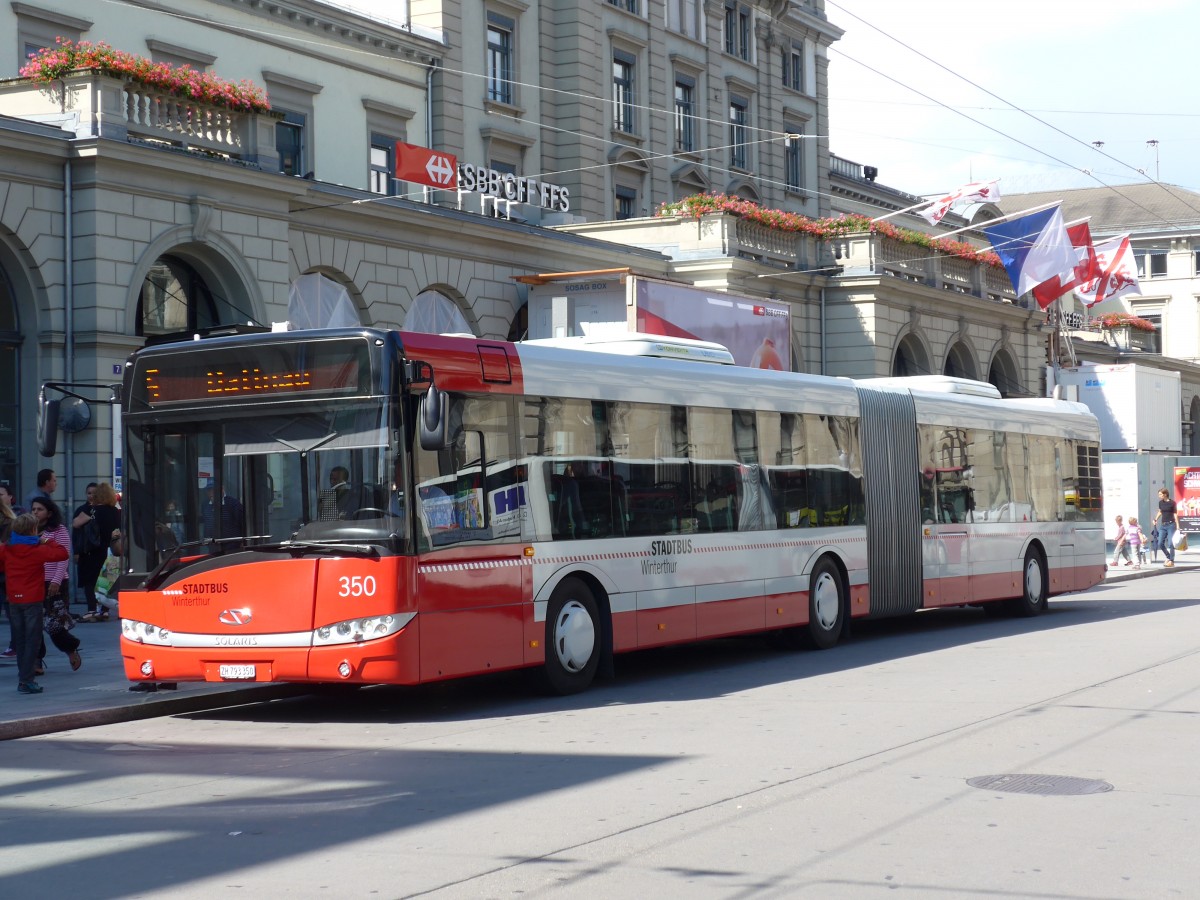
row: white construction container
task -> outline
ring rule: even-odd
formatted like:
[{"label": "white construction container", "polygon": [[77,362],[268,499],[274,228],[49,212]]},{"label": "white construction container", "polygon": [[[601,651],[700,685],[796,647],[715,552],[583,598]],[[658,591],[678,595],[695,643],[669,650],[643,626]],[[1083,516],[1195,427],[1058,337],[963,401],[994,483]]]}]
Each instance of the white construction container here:
[{"label": "white construction container", "polygon": [[1178,453],[1182,451],[1181,377],[1179,373],[1130,363],[1114,365],[1089,364],[1052,370],[1052,375],[1064,388],[1064,396],[1086,404],[1097,417],[1100,423],[1102,451],[1160,451]]}]

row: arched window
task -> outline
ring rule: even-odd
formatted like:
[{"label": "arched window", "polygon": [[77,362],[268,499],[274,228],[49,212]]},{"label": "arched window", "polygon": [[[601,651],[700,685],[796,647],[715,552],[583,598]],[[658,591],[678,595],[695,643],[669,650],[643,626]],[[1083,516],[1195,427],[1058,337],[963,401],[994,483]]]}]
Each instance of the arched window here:
[{"label": "arched window", "polygon": [[911,334],[905,337],[899,344],[893,359],[891,375],[895,377],[905,377],[931,374],[929,359],[919,340]]},{"label": "arched window", "polygon": [[995,355],[989,368],[988,382],[995,386],[1003,397],[1016,396],[1022,396],[1023,392],[1018,373],[1012,358],[1007,352],[1002,350]]},{"label": "arched window", "polygon": [[402,326],[403,330],[426,333],[441,334],[453,333],[474,335],[474,331],[457,305],[449,298],[437,291],[429,290],[422,292],[415,297]]},{"label": "arched window", "polygon": [[139,299],[137,334],[148,337],[176,333],[192,332],[222,324],[212,292],[200,274],[187,262],[175,256],[165,255],[159,258],[150,269],[143,283]]},{"label": "arched window", "polygon": [[948,376],[974,380],[979,379],[974,362],[967,347],[959,341],[951,347],[947,355],[944,367],[943,374]]}]

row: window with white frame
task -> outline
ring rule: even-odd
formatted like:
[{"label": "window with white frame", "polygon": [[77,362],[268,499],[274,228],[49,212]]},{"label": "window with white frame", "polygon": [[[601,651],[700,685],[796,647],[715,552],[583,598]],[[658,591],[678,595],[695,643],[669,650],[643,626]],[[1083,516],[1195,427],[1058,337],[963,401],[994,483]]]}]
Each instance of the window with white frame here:
[{"label": "window with white frame", "polygon": [[275,112],[283,114],[283,118],[275,122],[276,148],[279,155],[279,171],[284,174],[297,177],[314,177],[316,162],[310,137],[312,133],[315,95],[322,90],[322,86],[279,72],[263,69],[263,77]]},{"label": "window with white frame", "polygon": [[313,171],[307,167],[307,117],[304,113],[276,110],[284,112],[284,118],[276,123],[276,149],[279,155],[279,171],[284,175],[302,177]]},{"label": "window with white frame", "polygon": [[692,38],[701,39],[703,5],[702,0],[667,0],[667,29]]},{"label": "window with white frame", "polygon": [[1134,315],[1146,320],[1155,326],[1155,330],[1151,333],[1138,333],[1140,347],[1146,352],[1157,353],[1162,353],[1163,308],[1161,305],[1147,306],[1140,306],[1132,303],[1131,308]]},{"label": "window with white frame", "polygon": [[[49,10],[39,9],[25,3],[14,3],[10,4],[16,19],[16,35],[19,54],[16,64],[17,70],[26,65],[30,56],[43,49],[56,47],[56,37],[78,42],[93,25],[92,20]],[[12,75],[17,75],[17,71],[12,71]]]},{"label": "window with white frame", "polygon": [[515,23],[513,19],[488,11],[487,19],[486,77],[487,91],[487,99],[494,102],[510,105],[514,104],[513,82],[514,76],[514,47]]},{"label": "window with white frame", "polygon": [[369,142],[368,146],[367,187],[371,192],[391,196],[406,196],[409,189],[408,185],[395,179],[398,160],[397,142],[407,141],[408,124],[415,114],[413,110],[370,98],[363,98],[362,103],[366,118],[366,126]]},{"label": "window with white frame", "polygon": [[373,193],[391,196],[395,194],[395,182],[393,176],[395,169],[395,151],[396,141],[380,134],[372,134],[369,153],[369,179],[368,190]]},{"label": "window with white frame", "polygon": [[748,61],[752,59],[753,35],[753,23],[751,11],[749,7],[734,0],[726,0],[724,8],[724,48],[726,53]]},{"label": "window with white frame", "polygon": [[804,185],[804,155],[803,126],[792,122],[785,122],[785,128],[789,135],[795,135],[785,139],[785,188],[790,191],[800,191]]},{"label": "window with white frame", "polygon": [[740,169],[748,169],[748,111],[749,105],[747,99],[731,94],[729,106],[729,121],[730,167]]},{"label": "window with white frame", "polygon": [[613,75],[613,126],[615,130],[630,134],[636,134],[635,72],[636,68],[636,58],[630,53],[620,50],[614,50],[612,67]]},{"label": "window with white frame", "polygon": [[640,0],[608,0],[608,4],[618,7],[636,15],[640,14]]},{"label": "window with white frame", "polygon": [[1167,259],[1168,253],[1167,249],[1154,248],[1138,249],[1133,250],[1137,268],[1137,274],[1140,279],[1166,277],[1167,273]]},{"label": "window with white frame", "polygon": [[680,152],[694,152],[696,148],[696,127],[695,104],[696,79],[688,75],[676,74],[674,98],[675,126],[675,151]]},{"label": "window with white frame", "polygon": [[781,50],[781,81],[784,86],[796,91],[804,91],[804,65],[803,48],[799,45],[785,45]]},{"label": "window with white frame", "polygon": [[724,49],[727,54],[736,55],[737,47],[737,3],[727,0],[724,9]]}]

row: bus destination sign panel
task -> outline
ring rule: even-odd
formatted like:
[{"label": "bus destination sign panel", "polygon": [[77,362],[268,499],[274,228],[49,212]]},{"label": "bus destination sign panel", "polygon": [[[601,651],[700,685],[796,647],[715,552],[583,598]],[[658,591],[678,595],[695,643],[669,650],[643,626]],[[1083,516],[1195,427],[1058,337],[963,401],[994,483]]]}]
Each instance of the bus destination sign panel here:
[{"label": "bus destination sign panel", "polygon": [[271,348],[259,347],[239,355],[243,360],[236,361],[224,353],[199,353],[194,356],[147,358],[136,379],[134,389],[148,406],[232,400],[276,398],[310,394],[324,395],[356,395],[362,392],[364,379],[370,369],[362,347],[348,347],[342,343],[334,353],[332,346],[323,352],[296,353],[294,346],[289,353],[270,353]]}]

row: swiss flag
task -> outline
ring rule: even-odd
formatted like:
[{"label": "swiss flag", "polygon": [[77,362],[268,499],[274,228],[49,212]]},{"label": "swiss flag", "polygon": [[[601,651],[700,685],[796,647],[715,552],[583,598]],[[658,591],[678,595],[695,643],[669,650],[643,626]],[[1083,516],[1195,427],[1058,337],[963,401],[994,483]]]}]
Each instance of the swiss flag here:
[{"label": "swiss flag", "polygon": [[1031,290],[1041,309],[1045,309],[1056,299],[1067,293],[1073,288],[1091,281],[1101,274],[1096,252],[1090,233],[1090,228],[1086,220],[1066,227],[1067,234],[1075,250],[1078,262],[1072,271],[1055,276],[1037,285]]}]

